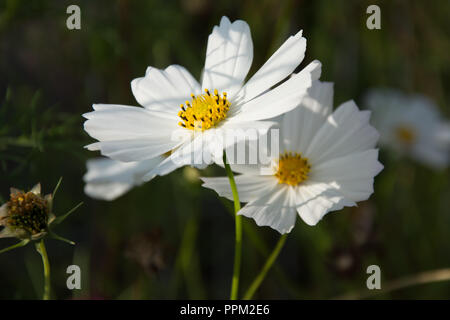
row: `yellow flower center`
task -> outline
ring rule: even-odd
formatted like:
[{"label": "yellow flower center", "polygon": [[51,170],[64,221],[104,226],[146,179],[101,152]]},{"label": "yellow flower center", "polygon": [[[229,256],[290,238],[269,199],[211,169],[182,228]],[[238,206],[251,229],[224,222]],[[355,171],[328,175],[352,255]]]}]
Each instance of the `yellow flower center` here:
[{"label": "yellow flower center", "polygon": [[310,170],[310,166],[307,158],[303,157],[298,153],[286,152],[280,156],[278,164],[278,169],[275,175],[277,177],[280,184],[283,183],[293,186],[297,186],[302,182],[308,179],[308,174]]},{"label": "yellow flower center", "polygon": [[416,137],[416,135],[413,129],[407,126],[400,126],[396,128],[395,133],[396,137],[404,144],[406,145],[410,145],[415,141]]},{"label": "yellow flower center", "polygon": [[203,131],[214,127],[226,118],[230,106],[230,102],[228,101],[226,92],[222,92],[222,98],[218,93],[217,89],[214,90],[214,95],[211,95],[208,89],[205,89],[205,94],[196,96],[191,93],[192,100],[191,102],[187,101],[183,104],[180,105],[181,109],[178,114],[182,121],[179,122],[179,125],[190,130]]}]

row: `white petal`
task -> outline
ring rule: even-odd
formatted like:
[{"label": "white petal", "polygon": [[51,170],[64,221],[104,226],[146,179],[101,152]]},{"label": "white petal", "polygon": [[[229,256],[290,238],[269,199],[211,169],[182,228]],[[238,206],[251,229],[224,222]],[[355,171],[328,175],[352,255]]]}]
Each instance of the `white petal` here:
[{"label": "white petal", "polygon": [[154,168],[149,172],[143,176],[142,180],[144,181],[148,181],[152,179],[157,175],[161,176],[166,175],[174,171],[178,168],[182,166],[178,163],[174,161],[171,157],[168,157],[162,161],[159,165]]},{"label": "white petal", "polygon": [[[265,168],[271,164],[271,158],[269,158],[265,142],[265,135],[261,135],[257,140],[251,141],[246,139],[238,141],[235,145],[228,146],[225,150],[227,157],[227,161],[233,172],[252,175],[256,176],[261,175],[270,175],[266,172]],[[223,159],[223,155],[215,159],[215,163],[224,168]],[[269,173],[273,175],[273,172]]]},{"label": "white petal", "polygon": [[444,147],[440,144],[438,140],[429,139],[428,141],[423,141],[415,145],[411,151],[412,155],[420,161],[430,166],[435,169],[440,170],[444,169],[449,165],[450,159],[450,150]]},{"label": "white petal", "polygon": [[97,184],[89,183],[85,185],[84,190],[85,193],[92,198],[100,200],[112,201],[123,195],[132,189],[133,185],[129,183],[119,182],[110,182],[108,183],[101,183]]},{"label": "white petal", "polygon": [[295,35],[290,37],[289,37],[273,55],[269,59],[247,82],[241,90],[239,95],[243,94],[243,101],[248,101],[272,87],[290,75],[303,60],[306,48],[306,39],[302,35],[302,30]]},{"label": "white petal", "polygon": [[436,131],[436,138],[438,142],[439,143],[446,147],[449,147],[450,145],[450,122],[444,122],[439,125]]},{"label": "white petal", "polygon": [[170,136],[174,129],[179,129],[177,113],[173,114],[163,112],[159,112],[147,110],[143,108],[138,107],[115,105],[103,105],[99,110],[99,106],[95,106],[98,110],[82,115],[87,119],[84,124],[85,131],[92,137],[100,141],[123,140],[128,139],[159,136]]},{"label": "white petal", "polygon": [[317,164],[328,159],[337,158],[355,152],[367,150],[374,147],[379,137],[378,133],[369,123],[370,111],[359,111],[357,106],[353,101],[349,101],[337,108],[333,114],[329,116],[327,120],[314,137],[304,154],[311,159],[312,163]]},{"label": "white petal", "polygon": [[168,113],[152,111],[137,107],[109,105],[107,106],[96,107],[98,111],[91,112],[84,115],[88,120],[84,124],[85,130],[94,138],[101,141],[97,144],[89,145],[87,149],[94,150],[100,150],[102,154],[117,160],[128,162],[140,161],[153,158],[171,150],[180,145],[182,141],[180,134],[174,134],[181,131],[187,134],[187,130],[180,128],[177,124],[177,116]]},{"label": "white petal", "polygon": [[224,124],[221,131],[224,138],[224,144],[223,148],[225,149],[237,144],[247,141],[251,141],[258,140],[258,137],[262,136],[267,134],[270,128],[277,124],[276,122],[268,121],[248,121],[239,123],[233,122],[228,122]]},{"label": "white petal", "polygon": [[[190,139],[185,139],[180,145],[175,148],[167,159],[157,168],[150,173],[156,175],[164,175],[182,166],[189,165],[202,169],[213,162],[213,157],[211,153],[212,146],[210,139],[215,137],[207,131],[203,132],[197,132],[192,135]],[[144,178],[148,179],[148,175]]]},{"label": "white petal", "polygon": [[300,106],[287,113],[282,115],[280,127],[281,140],[286,151],[298,152],[302,152],[306,151],[311,141],[317,132],[326,120],[328,116],[332,112],[333,96],[333,84],[328,82],[315,81],[309,90],[307,95],[302,100]]},{"label": "white petal", "polygon": [[101,154],[103,155],[119,161],[128,162],[142,161],[154,158],[172,150],[180,146],[184,141],[175,141],[170,137],[156,137],[150,138],[133,139],[123,140],[105,141],[101,142]]},{"label": "white petal", "polygon": [[289,111],[298,106],[301,100],[311,86],[313,81],[317,79],[320,74],[321,63],[317,61],[313,61],[299,73],[294,75],[289,79],[280,85],[273,89],[244,104],[234,112],[238,114],[233,114],[230,121],[236,122],[262,120],[272,118]]},{"label": "white petal", "polygon": [[350,154],[339,158],[332,159],[312,167],[310,175],[310,180],[314,182],[326,183],[350,200],[356,202],[366,200],[373,192],[373,178],[384,168],[378,160],[378,150],[371,149],[362,152]]},{"label": "white petal", "polygon": [[135,186],[137,186],[143,183],[142,177],[160,163],[164,159],[161,157],[156,158],[140,162],[130,162],[126,163],[106,158],[99,158],[88,160],[87,165],[87,172],[83,178],[86,184],[85,187],[85,193],[93,198],[111,201],[119,197]]},{"label": "white petal", "polygon": [[246,22],[239,20],[231,23],[227,17],[223,17],[219,26],[215,26],[208,40],[205,65],[203,75],[202,84],[202,88],[212,90],[216,89],[220,92],[226,91],[231,100],[235,93],[240,89],[245,78],[250,68],[253,57],[253,46],[249,27]]},{"label": "white petal", "polygon": [[348,155],[341,158],[333,159],[313,167],[308,180],[297,187],[297,209],[300,215],[305,222],[310,225],[315,225],[323,216],[329,212],[342,209],[345,206],[355,206],[356,202],[368,199],[373,192],[373,184],[374,176],[380,172],[383,167],[378,161],[378,150],[374,149]]},{"label": "white petal", "polygon": [[[271,190],[277,185],[277,181],[273,177],[242,175],[237,175],[235,179],[239,196],[240,202],[249,202],[255,200]],[[233,197],[228,178],[224,177],[220,177],[218,178],[201,178],[204,183],[202,186],[216,191],[221,197],[225,197],[233,201]]]},{"label": "white petal", "polygon": [[330,185],[321,183],[308,182],[301,185],[296,188],[296,197],[297,211],[300,216],[307,224],[312,226],[317,224],[322,219],[324,215],[331,211],[339,210],[346,206],[355,206],[354,202],[345,198],[342,194]]},{"label": "white petal", "polygon": [[209,163],[205,163],[204,160],[205,154],[211,158],[208,147],[206,146],[201,133],[197,136],[193,135],[186,137],[181,145],[175,149],[173,149],[170,155],[157,166],[143,177],[143,181],[147,181],[158,175],[161,176],[166,175],[177,169],[186,165],[191,165],[200,169],[204,169]]},{"label": "white petal", "polygon": [[151,67],[148,68],[145,77],[137,78],[131,82],[131,87],[134,95],[139,104],[149,109],[156,110],[162,110],[176,113],[179,110],[180,104],[184,104],[186,100],[190,100],[191,93],[198,95],[201,91],[200,85],[184,67],[177,65],[172,65],[163,70]]},{"label": "white petal", "polygon": [[278,186],[277,188],[273,188],[271,192],[259,196],[258,199],[248,203],[237,213],[246,216],[255,220],[256,224],[259,226],[269,226],[282,234],[290,232],[295,225],[296,215],[296,210],[292,203],[293,197],[293,189],[288,187],[282,187]]}]

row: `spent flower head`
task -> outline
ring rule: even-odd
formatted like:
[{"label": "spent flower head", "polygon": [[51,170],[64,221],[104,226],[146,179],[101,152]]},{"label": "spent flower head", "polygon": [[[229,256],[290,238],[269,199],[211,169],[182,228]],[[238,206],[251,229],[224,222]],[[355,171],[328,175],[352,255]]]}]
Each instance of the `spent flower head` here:
[{"label": "spent flower head", "polygon": [[14,237],[22,239],[29,239],[36,240],[41,238],[47,233],[48,227],[54,220],[55,216],[51,211],[52,203],[52,199],[51,195],[41,196],[41,185],[38,184],[27,192],[13,188],[11,187],[10,200],[0,207],[0,225],[5,227],[0,233],[0,237]]},{"label": "spent flower head", "polygon": [[31,240],[39,240],[48,235],[56,239],[73,244],[74,242],[61,237],[52,232],[51,227],[55,224],[62,222],[65,218],[81,205],[81,203],[62,216],[56,217],[53,211],[53,197],[59,186],[61,179],[52,194],[42,195],[40,183],[36,184],[32,189],[26,192],[15,188],[11,188],[10,199],[0,207],[0,226],[4,227],[0,232],[0,238],[14,237],[23,240],[19,244],[0,250],[1,253],[26,244]]}]

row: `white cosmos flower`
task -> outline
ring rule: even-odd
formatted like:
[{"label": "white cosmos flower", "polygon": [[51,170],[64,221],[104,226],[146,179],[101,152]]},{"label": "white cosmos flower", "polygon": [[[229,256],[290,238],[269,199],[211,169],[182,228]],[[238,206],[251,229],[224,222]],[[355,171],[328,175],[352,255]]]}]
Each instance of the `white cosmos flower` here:
[{"label": "white cosmos flower", "polygon": [[[237,213],[254,219],[259,226],[269,226],[283,234],[290,232],[295,223],[297,214],[309,225],[315,225],[328,212],[342,209],[345,206],[355,206],[357,201],[367,200],[373,192],[373,179],[384,168],[378,161],[378,150],[374,148],[379,136],[376,130],[369,125],[370,111],[360,111],[353,101],[344,102],[332,113],[333,84],[317,82],[311,89],[309,94],[298,107],[279,118],[280,135],[279,156],[272,156],[271,172],[267,175],[261,175],[261,165],[230,165],[233,170],[242,174],[235,177],[240,200],[248,203]],[[232,194],[227,178],[201,178],[204,182],[203,186],[214,190],[221,196],[232,199]]]},{"label": "white cosmos flower", "polygon": [[83,126],[89,135],[99,141],[88,146],[88,150],[100,150],[102,155],[123,162],[138,162],[145,161],[165,155],[169,155],[158,166],[148,171],[142,179],[147,181],[156,175],[164,175],[185,164],[194,164],[202,167],[219,154],[227,144],[234,143],[233,131],[251,129],[264,133],[274,123],[259,121],[277,116],[294,108],[311,85],[312,81],[319,78],[321,70],[320,62],[314,61],[301,71],[280,84],[280,82],[288,78],[304,58],[306,43],[301,31],[288,39],[252,77],[244,84],[253,59],[253,45],[248,24],[239,20],[231,23],[227,17],[223,17],[219,26],[215,26],[208,39],[206,59],[201,84],[184,68],[178,65],[172,65],[163,70],[149,67],[144,77],[135,79],[131,82],[132,91],[136,99],[143,107],[116,105],[93,104],[94,111],[83,115],[87,120]]},{"label": "white cosmos flower", "polygon": [[373,111],[373,124],[381,132],[380,145],[385,146],[394,150],[400,154],[408,155],[427,165],[439,169],[447,166],[450,159],[450,127],[448,123],[444,123],[438,110],[434,103],[424,96],[418,94],[410,95],[409,96],[393,89],[372,89],[365,97],[365,105]]}]

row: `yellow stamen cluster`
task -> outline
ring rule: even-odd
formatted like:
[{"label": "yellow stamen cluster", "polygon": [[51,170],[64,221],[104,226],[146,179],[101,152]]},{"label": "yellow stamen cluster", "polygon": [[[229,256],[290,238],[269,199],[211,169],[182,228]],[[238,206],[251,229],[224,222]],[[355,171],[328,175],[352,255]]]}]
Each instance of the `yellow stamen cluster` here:
[{"label": "yellow stamen cluster", "polygon": [[7,220],[5,225],[12,228],[18,228],[27,231],[29,234],[34,235],[46,230],[47,226],[49,211],[48,204],[46,200],[32,192],[17,192],[10,195],[10,200],[7,204],[8,210],[8,216],[4,218]]},{"label": "yellow stamen cluster", "polygon": [[399,141],[406,145],[410,145],[415,141],[416,137],[415,133],[413,129],[407,126],[400,126],[396,128],[395,133],[395,134]]},{"label": "yellow stamen cluster", "polygon": [[280,156],[278,164],[278,169],[275,175],[277,177],[280,184],[283,183],[287,184],[291,186],[296,186],[302,182],[308,179],[308,174],[310,170],[310,166],[307,158],[302,157],[300,153],[286,152]]},{"label": "yellow stamen cluster", "polygon": [[208,89],[205,89],[205,94],[196,96],[191,93],[192,101],[190,102],[186,100],[185,105],[181,104],[181,109],[177,115],[183,120],[179,122],[179,125],[191,130],[202,131],[212,128],[226,118],[231,103],[228,101],[226,92],[223,92],[222,97],[218,94],[217,88],[214,91],[214,95],[211,95]]}]

